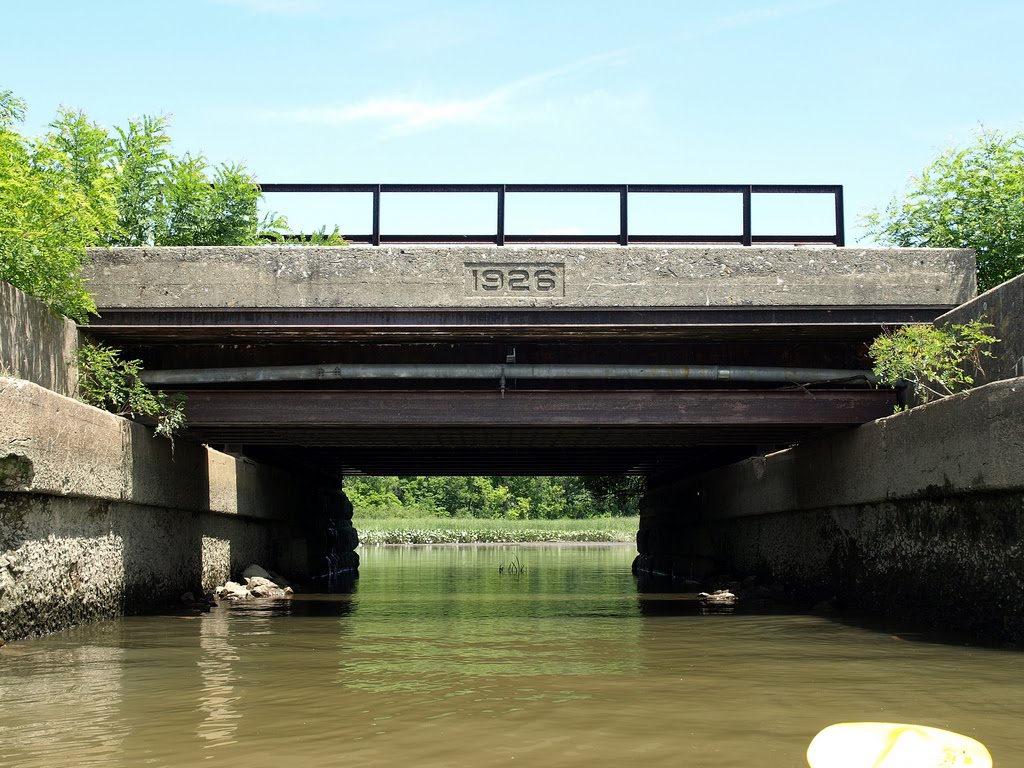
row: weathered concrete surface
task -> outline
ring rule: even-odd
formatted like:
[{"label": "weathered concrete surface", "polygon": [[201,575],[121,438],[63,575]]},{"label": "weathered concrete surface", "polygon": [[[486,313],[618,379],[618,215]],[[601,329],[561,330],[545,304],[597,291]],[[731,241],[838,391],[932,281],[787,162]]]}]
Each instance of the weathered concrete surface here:
[{"label": "weathered concrete surface", "polygon": [[19,379],[0,378],[0,470],[0,490],[89,498],[161,506],[173,499],[173,506],[181,510],[206,511],[270,519],[288,519],[296,496],[303,490],[287,473],[186,441],[178,441],[173,448],[169,440],[155,437],[150,429]]},{"label": "weathered concrete surface", "polygon": [[177,598],[183,591],[213,588],[253,561],[283,570],[305,572],[305,537],[292,519],[308,505],[315,489],[286,473],[184,441],[177,441],[172,455],[170,443],[145,428],[23,380],[0,377],[0,573],[0,638],[8,640],[68,627],[79,622],[139,610]]},{"label": "weathered concrete surface", "polygon": [[5,282],[0,281],[0,376],[12,376],[27,380],[64,395],[72,396],[76,393],[78,379],[77,358],[78,333],[75,323],[65,318],[56,316],[43,304]]},{"label": "weathered concrete surface", "polygon": [[794,590],[812,600],[835,597],[846,604],[1000,640],[1024,641],[1024,474],[1019,467],[1024,451],[1024,377],[991,384],[829,437],[760,458],[747,460],[652,493],[642,513],[638,545],[646,568],[683,577],[718,570],[784,580]]},{"label": "weathered concrete surface", "polygon": [[975,263],[972,251],[951,249],[879,249],[819,247],[551,246],[257,247],[186,247],[91,249],[86,275],[99,307],[166,308],[263,307],[417,307],[552,306],[561,307],[869,305],[958,305],[975,295]]},{"label": "weathered concrete surface", "polygon": [[952,398],[936,401],[838,434],[830,438],[813,441],[763,457],[750,459],[704,475],[699,484],[703,519],[717,519],[882,502],[897,499],[928,498],[965,494],[1024,491],[1024,378],[992,383]]},{"label": "weathered concrete surface", "polygon": [[781,581],[810,604],[823,600],[990,641],[1024,643],[1024,492],[903,500],[702,523],[690,528],[694,548],[714,555],[732,573],[757,574],[770,581]]},{"label": "weathered concrete surface", "polygon": [[188,513],[178,509],[76,498],[0,492],[0,638],[11,640],[60,630],[88,621],[142,611],[171,602],[186,590],[211,590],[252,562],[271,563],[281,556],[281,542],[288,542],[287,526],[208,513]]},{"label": "weathered concrete surface", "polygon": [[1024,274],[990,290],[971,301],[937,318],[935,324],[940,327],[946,324],[959,324],[982,318],[994,326],[989,332],[1000,340],[992,348],[993,357],[984,360],[983,371],[972,371],[976,386],[1024,375]]}]

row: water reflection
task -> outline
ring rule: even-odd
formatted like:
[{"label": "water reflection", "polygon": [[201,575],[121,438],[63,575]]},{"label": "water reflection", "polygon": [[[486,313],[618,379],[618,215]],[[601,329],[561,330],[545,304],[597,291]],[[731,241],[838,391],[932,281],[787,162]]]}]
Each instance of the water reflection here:
[{"label": "water reflection", "polygon": [[[196,662],[200,678],[200,692],[197,709],[203,715],[197,730],[199,737],[208,741],[233,743],[238,724],[242,714],[238,706],[240,697],[234,688],[235,676],[231,662],[237,662],[239,657],[230,641],[228,613],[219,611],[197,623],[200,629],[200,655]],[[269,633],[269,624],[265,631]],[[265,618],[269,623],[270,617]]]},{"label": "water reflection", "polygon": [[[630,547],[378,548],[365,551],[359,588],[349,594],[301,595],[292,600],[240,603],[197,617],[138,617],[10,646],[0,652],[0,686],[5,708],[0,724],[0,764],[24,766],[189,766],[211,761],[223,767],[264,765],[487,766],[527,762],[533,767],[679,764],[702,766],[799,766],[813,733],[830,722],[872,719],[916,722],[965,732],[988,744],[999,765],[1011,765],[1024,746],[1018,723],[1024,712],[1023,656],[1004,650],[904,641],[892,633],[805,615],[766,614],[700,615],[693,595],[639,591],[629,571]],[[498,570],[514,554],[528,567],[520,576]]]},{"label": "water reflection", "polygon": [[[125,738],[125,729],[119,717],[122,686],[124,650],[117,646],[116,630],[109,629],[100,636],[87,638],[71,633],[61,641],[45,644],[20,643],[4,649],[0,662],[3,666],[3,674],[0,678],[0,698],[4,703],[4,717],[0,719],[0,765],[35,766],[50,765],[33,749],[39,745],[54,742],[82,756],[83,760],[99,764],[117,754]],[[11,707],[16,704],[30,716],[13,718]],[[62,674],[52,674],[55,669],[62,669]]]}]

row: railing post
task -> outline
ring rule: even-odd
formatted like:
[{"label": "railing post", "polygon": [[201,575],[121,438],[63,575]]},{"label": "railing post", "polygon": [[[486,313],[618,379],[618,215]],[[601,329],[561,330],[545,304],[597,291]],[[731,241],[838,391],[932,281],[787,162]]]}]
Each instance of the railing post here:
[{"label": "railing post", "polygon": [[843,186],[838,186],[834,192],[835,208],[835,218],[836,228],[835,245],[839,247],[845,246],[844,202],[843,201]]},{"label": "railing post", "polygon": [[752,186],[748,185],[744,190],[742,194],[742,246],[752,246],[752,215],[751,211],[752,205]]},{"label": "railing post", "polygon": [[619,244],[626,247],[629,243],[628,226],[628,185],[622,185],[619,193],[620,197],[620,221]]},{"label": "railing post", "polygon": [[505,246],[505,197],[506,189],[505,185],[501,185],[497,192],[497,222],[496,245],[501,246]]},{"label": "railing post", "polygon": [[381,185],[377,184],[373,192],[372,219],[372,234],[371,239],[374,246],[379,246],[381,238],[380,225],[381,191]]}]

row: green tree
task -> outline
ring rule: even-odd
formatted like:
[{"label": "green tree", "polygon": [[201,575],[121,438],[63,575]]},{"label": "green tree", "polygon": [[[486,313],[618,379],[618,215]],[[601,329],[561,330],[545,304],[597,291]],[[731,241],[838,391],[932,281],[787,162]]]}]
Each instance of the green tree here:
[{"label": "green tree", "polygon": [[379,476],[375,477],[362,477],[345,479],[345,492],[355,509],[375,517],[386,515],[399,516],[397,511],[402,505],[402,501],[395,492],[399,485],[397,477]]},{"label": "green tree", "polygon": [[72,177],[85,197],[96,219],[97,227],[96,242],[105,242],[115,230],[118,216],[117,201],[117,183],[111,167],[115,157],[115,143],[105,128],[89,120],[83,112],[61,109],[56,119],[50,123],[51,131],[43,138],[56,149],[63,170]]},{"label": "green tree", "polygon": [[906,247],[958,247],[974,249],[977,255],[979,289],[984,291],[1024,272],[1024,134],[1007,134],[981,129],[970,147],[945,151],[913,179],[903,197],[894,197],[884,209],[873,211],[866,216],[867,232],[880,243]]},{"label": "green tree", "polygon": [[171,159],[166,173],[162,176],[154,218],[153,238],[156,245],[254,245],[260,242],[258,207],[260,192],[255,180],[240,164],[224,164],[215,169],[211,179],[206,159],[202,155],[194,156],[187,154],[179,159]]},{"label": "green tree", "polygon": [[86,172],[78,167],[56,140],[31,141],[21,136],[16,127],[24,118],[26,104],[8,91],[0,90],[0,279],[40,299],[56,311],[80,321],[95,312],[95,306],[80,276],[86,246],[94,242],[105,225],[104,213],[98,213],[77,177]]},{"label": "green tree", "polygon": [[[258,218],[259,186],[241,164],[224,164],[211,170],[202,155],[177,158],[169,151],[168,118],[143,116],[112,132],[89,120],[83,112],[62,109],[41,138],[29,140],[17,131],[27,107],[8,90],[0,90],[0,278],[45,302],[53,310],[85,323],[96,308],[80,277],[88,246],[193,245],[251,245],[259,243],[266,229],[276,236],[288,227],[284,218],[271,213],[261,222]],[[344,244],[339,235],[320,232],[317,241],[326,244]]]},{"label": "green tree", "polygon": [[144,116],[138,120],[130,120],[126,128],[116,127],[117,137],[114,143],[114,168],[116,183],[117,226],[108,244],[124,246],[152,245],[157,227],[157,216],[161,200],[161,187],[173,158],[167,148],[171,140],[167,133],[168,117]]},{"label": "green tree", "polygon": [[533,477],[529,476],[365,477],[346,478],[346,491],[360,515],[367,517],[466,517],[532,519],[588,518],[598,516],[627,516],[636,514],[639,500],[645,486],[642,478]]}]

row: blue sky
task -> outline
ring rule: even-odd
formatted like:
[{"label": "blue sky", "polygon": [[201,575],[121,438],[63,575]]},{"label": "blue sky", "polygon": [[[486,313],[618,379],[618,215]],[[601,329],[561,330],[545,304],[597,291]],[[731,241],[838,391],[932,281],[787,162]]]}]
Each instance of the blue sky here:
[{"label": "blue sky", "polygon": [[[28,133],[41,131],[60,105],[85,109],[93,119],[112,126],[138,114],[171,114],[175,150],[201,152],[214,162],[241,160],[263,181],[410,182],[815,183],[845,184],[849,240],[859,235],[858,214],[883,203],[945,146],[968,143],[979,124],[1012,132],[1024,129],[1019,31],[1024,27],[1024,2],[1005,0],[967,3],[950,0],[764,0],[760,2],[463,0],[349,2],[326,0],[201,0],[106,2],[8,0],[0,12],[6,29],[0,53],[0,86],[29,101]],[[509,231],[596,232],[615,231],[615,199],[531,198],[509,203]],[[395,231],[492,231],[493,202],[489,198],[385,200],[384,225]],[[630,216],[633,231],[735,229],[738,207],[731,198],[673,203],[660,199],[637,202]],[[269,202],[301,228],[338,223],[347,231],[369,229],[368,198],[308,199],[279,196]],[[761,231],[828,229],[828,201],[755,202],[755,227]]]}]

